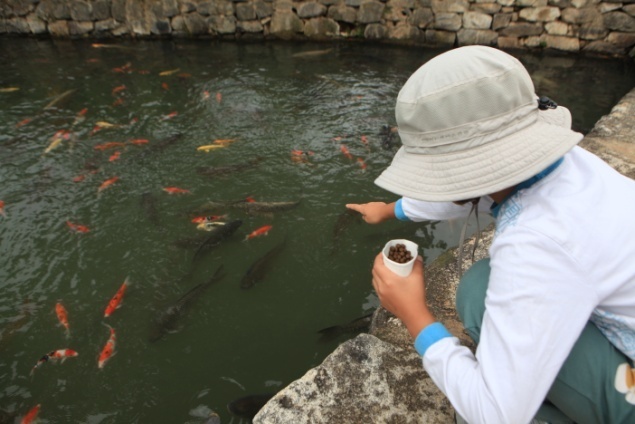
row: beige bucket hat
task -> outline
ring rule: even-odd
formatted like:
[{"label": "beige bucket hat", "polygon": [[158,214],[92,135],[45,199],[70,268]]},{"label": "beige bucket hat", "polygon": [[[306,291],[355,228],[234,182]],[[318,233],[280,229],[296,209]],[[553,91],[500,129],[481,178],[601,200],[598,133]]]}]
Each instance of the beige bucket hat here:
[{"label": "beige bucket hat", "polygon": [[577,144],[584,136],[571,130],[571,114],[563,106],[540,108],[531,78],[524,66],[513,56],[494,48],[483,46],[465,46],[446,52],[428,61],[411,76],[399,92],[396,105],[396,118],[402,145],[390,165],[374,182],[379,186],[398,195],[426,201],[460,201],[493,193],[520,183],[545,169]]}]

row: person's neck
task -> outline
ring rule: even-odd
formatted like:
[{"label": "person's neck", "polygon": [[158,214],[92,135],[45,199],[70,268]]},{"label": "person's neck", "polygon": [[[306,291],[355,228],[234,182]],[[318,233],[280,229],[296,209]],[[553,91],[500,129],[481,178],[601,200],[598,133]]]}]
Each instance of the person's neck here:
[{"label": "person's neck", "polygon": [[492,199],[492,200],[498,204],[500,204],[515,190],[516,186],[512,186],[512,187],[507,188],[497,192],[489,195]]}]

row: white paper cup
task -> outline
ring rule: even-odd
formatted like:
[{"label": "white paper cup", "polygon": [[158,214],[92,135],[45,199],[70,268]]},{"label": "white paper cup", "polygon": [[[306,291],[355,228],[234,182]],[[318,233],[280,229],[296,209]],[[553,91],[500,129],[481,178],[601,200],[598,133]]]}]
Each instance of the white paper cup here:
[{"label": "white paper cup", "polygon": [[[383,260],[386,267],[387,267],[396,274],[405,277],[409,275],[413,269],[414,263],[418,255],[418,245],[411,241],[404,239],[397,239],[387,242],[382,251]],[[391,247],[398,244],[404,244],[407,250],[412,254],[413,258],[406,263],[398,263],[388,258],[389,252]]]}]

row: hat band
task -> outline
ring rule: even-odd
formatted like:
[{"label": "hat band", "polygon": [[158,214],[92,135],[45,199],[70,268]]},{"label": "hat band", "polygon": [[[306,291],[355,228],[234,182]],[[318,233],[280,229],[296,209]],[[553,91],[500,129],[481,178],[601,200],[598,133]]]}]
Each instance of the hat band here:
[{"label": "hat band", "polygon": [[[515,133],[538,122],[539,111],[534,104],[521,107],[510,113],[486,121],[474,122],[448,130],[420,133],[409,133],[399,130],[399,134],[406,152],[417,154],[438,154],[458,152],[490,143]],[[421,146],[423,142],[427,146]]]}]

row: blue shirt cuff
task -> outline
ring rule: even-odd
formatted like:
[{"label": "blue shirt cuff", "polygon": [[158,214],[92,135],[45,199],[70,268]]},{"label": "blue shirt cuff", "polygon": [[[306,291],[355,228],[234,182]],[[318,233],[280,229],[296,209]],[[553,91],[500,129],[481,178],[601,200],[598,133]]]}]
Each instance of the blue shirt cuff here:
[{"label": "blue shirt cuff", "polygon": [[396,218],[401,221],[411,221],[405,214],[403,210],[402,201],[402,199],[399,199],[395,204],[394,211]]},{"label": "blue shirt cuff", "polygon": [[433,344],[442,339],[448,337],[453,337],[451,333],[439,322],[434,322],[423,329],[418,335],[415,340],[414,345],[415,348],[420,355],[423,356],[428,348]]}]

